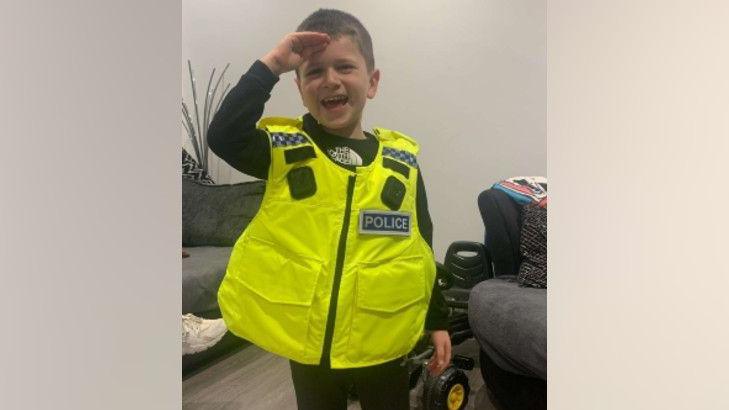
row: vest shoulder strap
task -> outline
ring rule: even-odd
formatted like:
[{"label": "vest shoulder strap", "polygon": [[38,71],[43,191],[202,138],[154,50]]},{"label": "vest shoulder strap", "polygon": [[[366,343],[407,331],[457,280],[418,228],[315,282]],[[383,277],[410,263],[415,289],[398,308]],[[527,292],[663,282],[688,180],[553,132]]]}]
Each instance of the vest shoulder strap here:
[{"label": "vest shoulder strap", "polygon": [[267,117],[261,119],[258,124],[258,128],[265,130],[271,133],[275,132],[288,133],[296,133],[301,131],[303,127],[303,120],[300,118],[297,119],[284,117]]},{"label": "vest shoulder strap", "polygon": [[415,155],[417,155],[419,151],[419,144],[411,137],[397,131],[377,127],[372,130],[380,141],[386,145],[399,150],[403,150]]}]

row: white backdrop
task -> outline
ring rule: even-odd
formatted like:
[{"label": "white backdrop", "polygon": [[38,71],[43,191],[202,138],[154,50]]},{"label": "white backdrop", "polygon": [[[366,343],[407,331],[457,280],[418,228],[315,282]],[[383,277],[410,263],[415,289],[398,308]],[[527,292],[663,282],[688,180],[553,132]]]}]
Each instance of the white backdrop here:
[{"label": "white backdrop", "polygon": [[[376,66],[382,71],[378,95],[366,106],[363,126],[367,128],[378,126],[399,130],[416,138],[422,146],[419,159],[427,189],[430,210],[434,225],[434,248],[438,261],[442,259],[449,244],[456,240],[483,240],[483,227],[476,204],[477,195],[499,179],[519,175],[546,175],[546,0],[396,1],[311,1],[183,0],[182,49],[183,97],[188,104],[192,102],[187,75],[187,59],[191,60],[196,75],[198,98],[203,97],[210,70],[215,66],[218,70],[231,63],[225,78],[233,86],[254,60],[261,57],[309,14],[320,7],[337,8],[352,13],[361,20],[373,38]],[[283,75],[266,107],[264,115],[298,116],[305,112],[291,75]],[[212,157],[210,164],[213,177],[220,183],[251,180]],[[187,146],[185,133],[183,128],[183,145]]]}]

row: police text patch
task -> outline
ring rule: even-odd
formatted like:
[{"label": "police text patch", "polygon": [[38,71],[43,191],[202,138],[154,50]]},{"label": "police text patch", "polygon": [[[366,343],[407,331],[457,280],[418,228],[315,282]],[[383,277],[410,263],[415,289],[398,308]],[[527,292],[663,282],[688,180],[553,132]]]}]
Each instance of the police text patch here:
[{"label": "police text patch", "polygon": [[392,211],[376,210],[361,210],[359,214],[359,234],[394,235],[409,236],[411,231],[411,217],[410,213]]}]

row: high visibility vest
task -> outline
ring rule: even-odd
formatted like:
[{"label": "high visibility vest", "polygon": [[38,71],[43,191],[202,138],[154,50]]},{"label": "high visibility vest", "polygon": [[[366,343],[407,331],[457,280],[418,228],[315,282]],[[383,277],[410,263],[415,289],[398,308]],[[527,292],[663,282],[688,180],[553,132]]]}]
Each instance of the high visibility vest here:
[{"label": "high visibility vest", "polygon": [[436,271],[433,253],[419,231],[416,207],[417,161],[418,144],[399,132],[378,128],[373,131],[380,144],[373,162],[350,171],[336,164],[316,146],[303,130],[301,119],[267,118],[258,123],[270,136],[271,164],[261,207],[234,246],[224,279],[217,295],[225,323],[233,333],[271,352],[304,364],[322,364],[335,368],[350,368],[380,364],[400,357],[411,351],[422,334]]}]

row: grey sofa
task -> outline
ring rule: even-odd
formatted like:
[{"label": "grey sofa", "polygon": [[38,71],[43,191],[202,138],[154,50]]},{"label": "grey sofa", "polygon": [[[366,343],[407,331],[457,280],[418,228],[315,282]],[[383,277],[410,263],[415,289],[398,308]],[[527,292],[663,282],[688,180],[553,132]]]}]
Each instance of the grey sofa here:
[{"label": "grey sofa", "polygon": [[469,319],[475,338],[481,347],[480,360],[482,374],[486,383],[504,410],[517,409],[546,409],[547,345],[547,306],[546,289],[520,287],[515,276],[505,275],[481,282],[472,289],[469,301]]},{"label": "grey sofa", "polygon": [[[265,181],[257,181],[226,185],[211,185],[199,183],[183,176],[182,181],[182,249],[191,256],[182,259],[182,314],[191,313],[204,318],[217,318],[221,317],[217,301],[217,291],[225,273],[232,246],[259,209],[265,188]],[[183,377],[235,349],[246,345],[248,343],[228,332],[219,343],[209,349],[199,353],[182,356]]]},{"label": "grey sofa", "polygon": [[547,347],[547,289],[520,286],[517,280],[520,262],[521,207],[500,191],[492,189],[482,192],[478,199],[479,208],[486,227],[485,248],[488,259],[488,279],[478,283],[471,289],[468,305],[469,322],[475,338],[481,347],[480,360],[482,374],[500,409],[508,410],[537,409],[546,409]]}]

